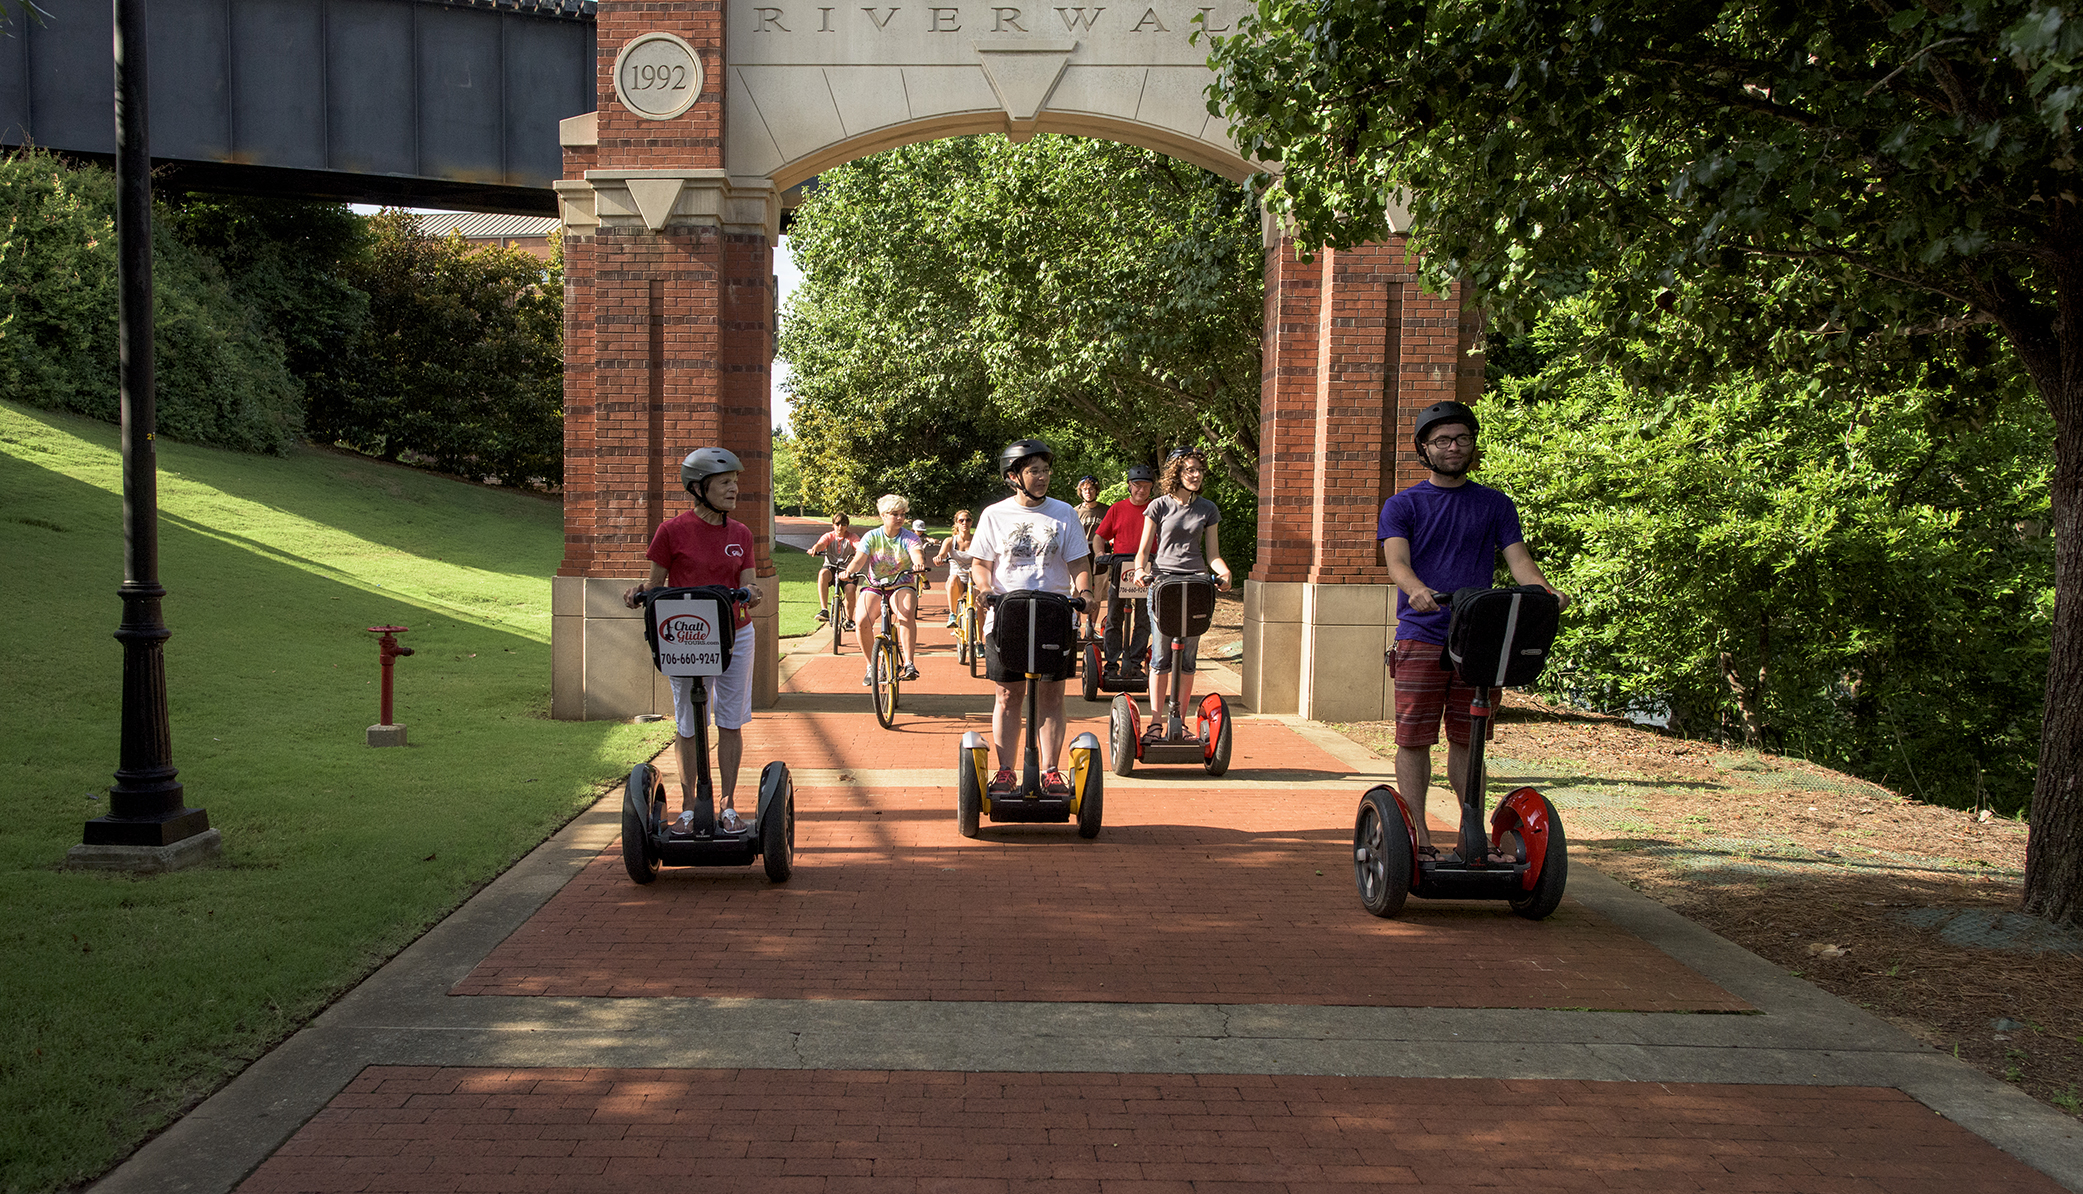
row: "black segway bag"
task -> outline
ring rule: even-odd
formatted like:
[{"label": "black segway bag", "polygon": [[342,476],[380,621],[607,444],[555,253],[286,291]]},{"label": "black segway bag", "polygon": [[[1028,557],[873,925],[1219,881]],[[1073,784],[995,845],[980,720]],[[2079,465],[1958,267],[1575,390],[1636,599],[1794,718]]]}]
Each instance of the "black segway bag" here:
[{"label": "black segway bag", "polygon": [[1158,633],[1169,639],[1196,638],[1206,633],[1211,623],[1215,605],[1216,586],[1204,574],[1161,576],[1154,580],[1151,589],[1156,610],[1155,625]]},{"label": "black segway bag", "polygon": [[1499,688],[1530,684],[1543,670],[1558,630],[1560,605],[1558,598],[1536,585],[1499,589],[1467,588],[1453,594],[1447,646],[1442,661],[1462,683]]},{"label": "black segway bag", "polygon": [[[715,586],[661,588],[644,592],[644,634],[655,665],[665,672],[668,659],[660,657],[662,646],[669,655],[699,649],[711,652],[720,651],[720,662],[712,673],[704,666],[702,674],[720,674],[729,668],[735,636],[734,611],[729,588]],[[661,635],[661,620],[667,624]]]},{"label": "black segway bag", "polygon": [[1021,590],[1002,595],[998,600],[990,634],[1000,663],[1006,670],[1041,675],[1069,675],[1079,644],[1074,610],[1065,596],[1047,591]]}]

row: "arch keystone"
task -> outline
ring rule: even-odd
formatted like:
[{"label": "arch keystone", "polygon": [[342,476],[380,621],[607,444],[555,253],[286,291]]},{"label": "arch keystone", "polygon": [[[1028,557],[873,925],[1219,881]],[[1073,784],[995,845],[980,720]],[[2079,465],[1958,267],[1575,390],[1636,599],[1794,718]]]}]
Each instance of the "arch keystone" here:
[{"label": "arch keystone", "polygon": [[1061,77],[1078,42],[1074,39],[1036,39],[981,39],[973,42],[986,76],[1011,121],[1014,140],[1022,140],[1033,134],[1035,121]]}]

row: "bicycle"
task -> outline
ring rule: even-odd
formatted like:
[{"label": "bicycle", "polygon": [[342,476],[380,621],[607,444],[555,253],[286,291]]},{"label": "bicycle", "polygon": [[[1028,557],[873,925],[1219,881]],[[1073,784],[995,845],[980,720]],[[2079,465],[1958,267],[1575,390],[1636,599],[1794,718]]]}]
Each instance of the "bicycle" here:
[{"label": "bicycle", "polygon": [[831,650],[834,655],[840,654],[845,634],[853,630],[854,624],[851,614],[858,594],[859,577],[841,576],[835,578],[832,587],[833,604],[837,609],[837,614],[829,619],[832,632]]},{"label": "bicycle", "polygon": [[982,638],[974,593],[974,584],[964,586],[964,592],[957,605],[956,614],[955,642],[958,662],[968,666],[972,677],[982,676],[984,667]]},{"label": "bicycle", "polygon": [[897,709],[903,668],[901,650],[895,634],[894,607],[894,592],[911,586],[911,577],[905,576],[889,582],[868,585],[880,595],[881,617],[869,656],[871,671],[871,688],[878,723],[884,728],[892,728]]}]

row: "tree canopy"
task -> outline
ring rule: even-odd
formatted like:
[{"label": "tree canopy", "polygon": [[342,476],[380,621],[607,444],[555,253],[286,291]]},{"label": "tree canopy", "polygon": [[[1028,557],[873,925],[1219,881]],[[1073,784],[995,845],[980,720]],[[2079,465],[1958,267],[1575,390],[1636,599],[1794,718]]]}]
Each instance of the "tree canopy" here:
[{"label": "tree canopy", "polygon": [[1259,346],[1263,286],[1258,208],[1241,186],[1152,151],[1101,141],[1043,135],[1018,145],[999,137],[970,137],[908,145],[825,172],[790,226],[789,243],[804,278],[783,316],[777,352],[791,364],[795,441],[811,502],[846,507],[889,488],[935,510],[999,492],[990,467],[996,449],[1015,435],[1055,437],[1060,473],[1156,458],[1166,444],[1192,439],[1206,445],[1229,486],[1256,492]]},{"label": "tree canopy", "polygon": [[1578,0],[1260,0],[1256,14],[1213,45],[1214,99],[1248,155],[1280,166],[1264,197],[1307,244],[1344,244],[1382,237],[1406,205],[1413,243],[1434,285],[1465,281],[1507,329],[1528,323],[1559,298],[1585,294],[1614,345],[1651,338],[1658,352],[1613,358],[1638,383],[1798,365],[1811,371],[1811,392],[1847,398],[2023,370],[2052,414],[2057,592],[2026,886],[2026,908],[2067,922],[2083,918],[2083,439],[2083,229],[2078,220],[2077,120],[2083,112],[2083,21],[2050,0],[1960,0],[1954,3]]}]

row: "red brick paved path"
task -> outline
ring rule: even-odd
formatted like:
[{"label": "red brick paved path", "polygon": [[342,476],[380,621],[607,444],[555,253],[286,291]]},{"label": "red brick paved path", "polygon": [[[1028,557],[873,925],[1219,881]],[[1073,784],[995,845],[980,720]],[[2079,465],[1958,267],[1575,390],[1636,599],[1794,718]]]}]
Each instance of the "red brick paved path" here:
[{"label": "red brick paved path", "polygon": [[1897,1091],[1871,1088],[1287,1076],[780,1071],[542,1070],[370,1067],[239,1188],[245,1194],[474,1191],[628,1194],[629,1190],[757,1190],[767,1194],[956,1191],[1147,1194],[1199,1191],[1356,1191],[1386,1186],[1504,1187],[1518,1193],[1595,1190],[2053,1194],[2060,1186]]},{"label": "red brick paved path", "polygon": [[1102,837],[1084,842],[1067,826],[1010,826],[967,841],[955,831],[952,787],[924,790],[798,789],[798,869],[789,884],[774,887],[755,870],[668,870],[650,887],[632,885],[613,846],[453,989],[459,995],[676,996],[954,1000],[1037,1000],[1461,1007],[1585,1007],[1636,1010],[1745,1010],[1744,1003],[1573,901],[1540,925],[1513,916],[1500,904],[1413,904],[1395,921],[1367,916],[1354,897],[1348,847],[1353,794],[1308,788],[1250,807],[1191,788],[1110,792]]}]

